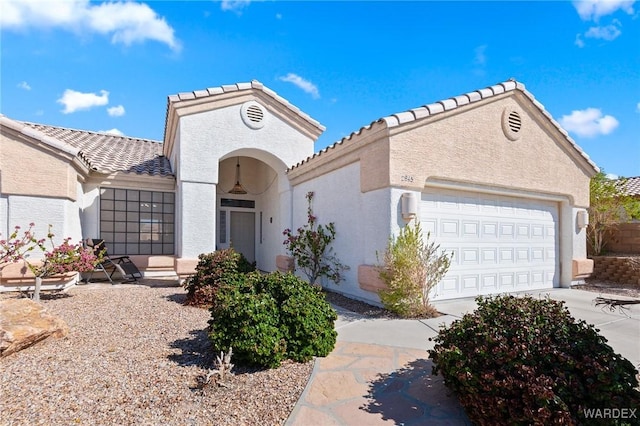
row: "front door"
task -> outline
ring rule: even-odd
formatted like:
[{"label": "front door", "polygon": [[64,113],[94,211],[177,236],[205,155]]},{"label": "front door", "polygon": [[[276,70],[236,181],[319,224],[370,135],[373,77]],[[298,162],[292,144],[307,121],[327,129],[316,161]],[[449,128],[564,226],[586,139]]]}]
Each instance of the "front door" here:
[{"label": "front door", "polygon": [[255,212],[230,211],[230,242],[232,247],[238,252],[242,253],[247,259],[251,263],[255,261]]}]

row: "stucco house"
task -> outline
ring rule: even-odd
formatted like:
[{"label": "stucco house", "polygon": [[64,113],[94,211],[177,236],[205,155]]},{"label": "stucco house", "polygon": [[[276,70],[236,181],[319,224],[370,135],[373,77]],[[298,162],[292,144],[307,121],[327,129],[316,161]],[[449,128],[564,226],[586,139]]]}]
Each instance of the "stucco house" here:
[{"label": "stucco house", "polygon": [[[411,220],[420,220],[423,228],[443,249],[454,252],[452,268],[432,294],[436,300],[508,291],[568,287],[592,271],[592,262],[587,259],[585,231],[590,179],[599,169],[522,84],[513,80],[378,119],[316,154],[313,145],[325,127],[257,81],[213,88],[169,96],[163,142],[144,140],[23,122],[0,115],[0,232],[5,235],[16,225],[52,223],[59,236],[104,239],[112,254],[128,254],[147,275],[170,272],[186,278],[193,271],[199,254],[232,245],[262,270],[271,271],[288,266],[282,232],[286,228],[294,229],[306,222],[306,192],[314,191],[314,211],[321,223],[335,222],[337,232],[334,248],[341,262],[351,267],[340,284],[324,283],[333,290],[365,301],[378,302],[377,253],[383,252],[390,236]],[[1,272],[5,288],[20,282],[15,269]]]}]

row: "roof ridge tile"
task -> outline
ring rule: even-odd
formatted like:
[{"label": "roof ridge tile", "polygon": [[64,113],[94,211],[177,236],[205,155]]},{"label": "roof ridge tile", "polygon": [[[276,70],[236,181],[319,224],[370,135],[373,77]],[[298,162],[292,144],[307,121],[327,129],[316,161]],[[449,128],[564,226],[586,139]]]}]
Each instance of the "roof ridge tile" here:
[{"label": "roof ridge tile", "polygon": [[[252,80],[249,82],[243,82],[207,88],[206,93],[210,96],[246,90],[258,90],[274,98],[292,112],[322,131],[326,130],[319,122],[307,114],[303,112],[297,107],[271,89],[264,85],[259,80]],[[205,90],[198,90],[193,92],[181,93],[177,95],[168,95],[167,115],[172,103],[180,101],[206,97]],[[168,114],[165,118],[165,127],[167,123]]]}]

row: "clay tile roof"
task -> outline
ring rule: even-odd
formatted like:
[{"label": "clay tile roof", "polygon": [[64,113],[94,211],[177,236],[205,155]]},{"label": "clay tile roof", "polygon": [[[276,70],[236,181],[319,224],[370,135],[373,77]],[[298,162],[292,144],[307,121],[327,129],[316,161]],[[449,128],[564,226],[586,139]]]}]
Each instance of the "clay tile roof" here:
[{"label": "clay tile roof", "polygon": [[162,143],[151,140],[133,138],[108,134],[58,127],[26,122],[20,122],[24,125],[36,130],[45,135],[72,146],[78,150],[81,157],[86,160],[91,169],[103,173],[124,172],[157,176],[173,176],[170,161],[163,154]]},{"label": "clay tile roof", "polygon": [[[399,126],[409,122],[421,119],[455,109],[467,104],[477,102],[504,93],[517,90],[524,94],[549,120],[558,130],[578,153],[581,156],[592,166],[595,171],[599,171],[598,167],[546,110],[542,104],[538,102],[532,94],[526,90],[524,84],[511,79],[498,84],[461,95],[439,101],[403,112],[396,113],[379,119],[364,127],[330,146],[317,155],[334,148],[351,139],[356,135],[368,130],[377,123],[383,124],[390,128]],[[310,157],[308,159],[290,168],[290,170],[294,169],[309,161]]]},{"label": "clay tile roof", "polygon": [[636,177],[634,177],[626,178],[623,182],[623,186],[625,191],[628,195],[639,196],[640,196],[640,176]]}]

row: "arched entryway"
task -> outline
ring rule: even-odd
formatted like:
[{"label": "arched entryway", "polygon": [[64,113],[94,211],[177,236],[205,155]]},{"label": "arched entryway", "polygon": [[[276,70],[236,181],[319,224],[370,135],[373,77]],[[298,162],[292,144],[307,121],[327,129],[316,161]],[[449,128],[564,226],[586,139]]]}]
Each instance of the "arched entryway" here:
[{"label": "arched entryway", "polygon": [[258,269],[266,271],[276,270],[275,257],[282,252],[282,230],[287,227],[290,220],[288,212],[282,212],[282,205],[288,205],[290,194],[289,184],[285,173],[286,167],[283,162],[271,154],[256,149],[243,149],[226,154],[219,162],[219,173],[216,194],[216,248],[221,249],[231,247],[240,252],[251,262],[255,261]]}]

